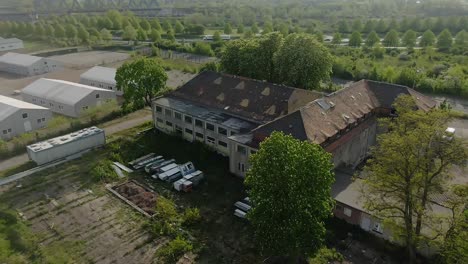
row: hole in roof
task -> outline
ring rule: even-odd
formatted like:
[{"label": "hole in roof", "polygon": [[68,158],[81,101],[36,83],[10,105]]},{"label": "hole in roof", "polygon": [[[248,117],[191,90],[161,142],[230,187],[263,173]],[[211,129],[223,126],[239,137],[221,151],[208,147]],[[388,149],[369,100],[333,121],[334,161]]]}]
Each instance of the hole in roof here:
[{"label": "hole in roof", "polygon": [[248,107],[249,103],[249,99],[243,99],[240,104],[242,107]]},{"label": "hole in roof", "polygon": [[220,94],[215,98],[220,101],[224,101],[225,97],[225,95],[226,94],[222,93]]},{"label": "hole in roof", "polygon": [[276,106],[274,105],[270,106],[264,113],[270,115],[274,115],[276,111]]},{"label": "hole in roof", "polygon": [[245,83],[246,82],[242,81],[236,85],[235,89],[243,90],[245,87]]},{"label": "hole in roof", "polygon": [[220,85],[222,82],[222,77],[220,77],[218,78],[212,82],[215,84]]},{"label": "hole in roof", "polygon": [[270,88],[269,87],[265,87],[265,89],[260,93],[265,96],[269,96],[270,94]]}]

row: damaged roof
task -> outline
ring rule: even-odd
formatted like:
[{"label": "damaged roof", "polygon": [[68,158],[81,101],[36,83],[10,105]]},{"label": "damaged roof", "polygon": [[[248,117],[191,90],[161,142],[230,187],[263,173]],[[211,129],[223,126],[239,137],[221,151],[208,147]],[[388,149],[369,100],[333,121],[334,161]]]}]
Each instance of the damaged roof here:
[{"label": "damaged roof", "polygon": [[410,88],[403,86],[365,80],[362,80],[353,84],[348,87],[313,101],[300,108],[294,112],[288,115],[261,126],[252,131],[253,134],[252,141],[246,144],[256,148],[260,142],[274,131],[282,131],[287,134],[291,134],[296,138],[302,140],[307,140],[318,144],[322,143],[350,125],[363,118],[369,113],[375,109],[380,108],[391,109],[394,101],[400,94],[408,94],[414,98],[417,106],[422,110],[426,111],[436,106],[436,102]]},{"label": "damaged roof", "polygon": [[178,89],[169,94],[169,97],[177,98],[190,101],[210,108],[219,109],[234,115],[242,117],[255,122],[262,123],[268,122],[280,117],[291,113],[310,102],[324,95],[321,93],[279,85],[247,78],[209,71],[204,71]]}]

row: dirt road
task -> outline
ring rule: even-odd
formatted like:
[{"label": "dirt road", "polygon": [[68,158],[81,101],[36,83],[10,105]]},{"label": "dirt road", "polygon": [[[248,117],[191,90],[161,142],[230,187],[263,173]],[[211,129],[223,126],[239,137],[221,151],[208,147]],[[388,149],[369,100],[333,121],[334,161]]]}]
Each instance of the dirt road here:
[{"label": "dirt road", "polygon": [[[111,121],[98,127],[103,128],[108,136],[113,134],[142,124],[148,121],[152,120],[151,112],[148,108],[148,110],[140,110],[145,112],[138,117],[133,119],[128,119],[128,117],[125,117]],[[0,171],[9,169],[20,165],[25,163],[29,161],[27,154],[22,154],[0,162]]]}]

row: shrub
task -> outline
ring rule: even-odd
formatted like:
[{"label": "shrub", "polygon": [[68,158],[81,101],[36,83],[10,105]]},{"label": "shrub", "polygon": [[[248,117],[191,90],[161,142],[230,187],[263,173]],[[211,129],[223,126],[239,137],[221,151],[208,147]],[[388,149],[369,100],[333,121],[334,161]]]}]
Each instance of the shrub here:
[{"label": "shrub", "polygon": [[90,174],[93,180],[97,181],[110,182],[118,180],[118,177],[114,170],[111,168],[112,162],[108,160],[101,160],[90,172]]},{"label": "shrub", "polygon": [[156,254],[160,259],[162,263],[175,263],[187,252],[191,251],[193,248],[192,244],[188,241],[180,237],[177,237],[177,238],[168,243],[159,249]]},{"label": "shrub", "polygon": [[193,225],[197,223],[201,220],[200,212],[198,208],[187,208],[184,212],[182,216],[182,218],[183,224],[188,226]]},{"label": "shrub", "polygon": [[338,252],[333,248],[331,249],[324,247],[318,251],[314,257],[309,259],[309,264],[327,264],[334,261],[343,262],[344,258],[342,254]]},{"label": "shrub", "polygon": [[157,199],[155,214],[158,219],[166,221],[176,221],[179,216],[176,210],[175,204],[170,200],[166,198],[162,197],[159,197],[158,201]]},{"label": "shrub", "polygon": [[165,221],[160,220],[162,221],[155,220],[155,221],[150,222],[148,226],[149,230],[150,233],[156,237],[161,236],[170,236],[172,237],[178,234],[178,226],[172,223]]},{"label": "shrub", "polygon": [[8,150],[7,143],[1,139],[0,140],[0,154],[2,153],[6,153]]},{"label": "shrub", "polygon": [[405,53],[403,53],[399,55],[398,58],[399,60],[403,61],[407,61],[411,60],[411,56]]}]

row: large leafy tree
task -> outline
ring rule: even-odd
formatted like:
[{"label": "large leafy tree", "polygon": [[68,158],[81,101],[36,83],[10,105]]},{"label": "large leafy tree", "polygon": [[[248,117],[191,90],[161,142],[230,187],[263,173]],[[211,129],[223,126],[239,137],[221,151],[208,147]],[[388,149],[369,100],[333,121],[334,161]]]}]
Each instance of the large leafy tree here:
[{"label": "large leafy tree", "polygon": [[386,47],[397,47],[399,44],[399,39],[398,32],[395,30],[390,30],[386,35],[384,38],[383,42]]},{"label": "large leafy tree", "polygon": [[139,58],[133,61],[124,63],[121,67],[119,67],[116,73],[116,85],[119,90],[123,90],[124,94],[123,110],[132,110],[139,109],[146,106],[151,106],[151,103],[154,98],[166,90],[166,82],[168,78],[164,69],[157,60],[146,58]]},{"label": "large leafy tree", "polygon": [[348,45],[352,47],[360,47],[362,42],[362,38],[360,33],[356,31],[354,31],[351,35]]},{"label": "large leafy tree", "polygon": [[439,51],[446,51],[450,49],[453,43],[453,39],[452,35],[448,29],[445,29],[438,35],[437,40],[437,47]]},{"label": "large leafy tree", "polygon": [[[446,137],[445,130],[450,119],[447,111],[436,109],[426,112],[417,109],[413,98],[409,96],[399,96],[394,105],[398,116],[393,119],[382,120],[384,127],[388,127],[388,132],[379,136],[377,147],[372,150],[373,158],[366,167],[366,172],[362,192],[366,208],[375,216],[385,220],[384,224],[391,229],[396,239],[401,239],[407,248],[410,262],[414,262],[416,249],[429,240],[442,237],[447,230],[440,229],[438,223],[443,217],[432,211],[433,204],[431,198],[442,193],[447,192],[450,184],[449,170],[453,164],[463,166],[464,161],[468,158],[467,151],[460,140],[452,136]],[[423,228],[429,231],[423,233]]]},{"label": "large leafy tree", "polygon": [[137,32],[134,27],[133,28],[130,24],[129,26],[125,27],[122,37],[123,40],[128,40],[129,42],[137,39]]},{"label": "large leafy tree", "polygon": [[325,151],[318,145],[296,139],[289,135],[285,135],[281,132],[273,132],[260,146],[259,151],[251,156],[249,160],[251,167],[247,174],[245,182],[249,188],[248,192],[254,206],[248,214],[248,218],[251,222],[254,229],[254,235],[263,254],[288,256],[294,259],[301,259],[314,254],[321,248],[325,234],[324,220],[330,216],[334,203],[330,194],[331,186],[334,181],[333,166],[331,162],[331,155]]},{"label": "large leafy tree", "polygon": [[375,44],[380,42],[380,38],[379,37],[375,31],[371,31],[367,37],[366,42],[365,41],[366,46],[371,47],[375,45]]},{"label": "large leafy tree", "polygon": [[320,81],[328,79],[331,73],[332,69],[333,60],[332,56],[326,47],[312,36],[305,34],[290,34],[285,39],[284,43],[275,55],[275,62],[278,81],[282,83],[296,87],[307,89],[314,89],[318,88]]},{"label": "large leafy tree", "polygon": [[406,47],[411,48],[415,47],[416,43],[417,36],[415,31],[411,30],[407,30],[409,31],[406,31],[402,38],[402,44]]},{"label": "large leafy tree", "polygon": [[332,44],[338,45],[341,44],[342,38],[341,34],[338,32],[337,32],[333,35]]},{"label": "large leafy tree", "polygon": [[419,43],[419,46],[423,47],[432,46],[434,45],[436,38],[435,34],[430,30],[426,30],[421,37],[421,39]]}]

